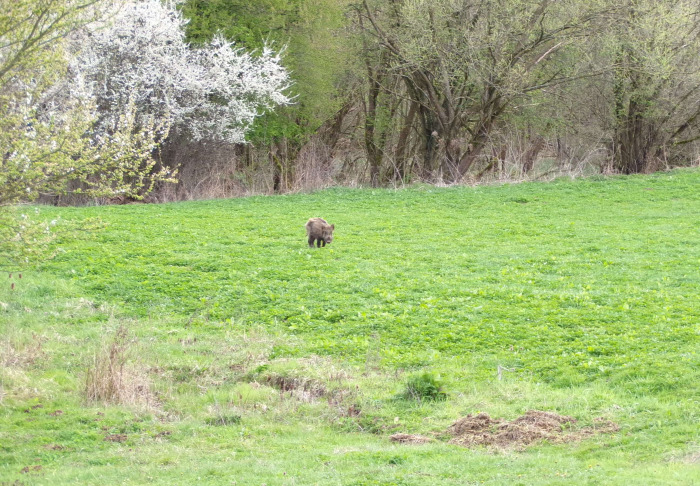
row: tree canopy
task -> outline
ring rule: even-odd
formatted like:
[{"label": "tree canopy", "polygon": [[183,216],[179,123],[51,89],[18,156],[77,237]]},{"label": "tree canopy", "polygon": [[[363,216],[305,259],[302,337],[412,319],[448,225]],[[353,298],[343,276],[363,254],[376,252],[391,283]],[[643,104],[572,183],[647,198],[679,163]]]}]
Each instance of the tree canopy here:
[{"label": "tree canopy", "polygon": [[[0,5],[0,140],[2,156],[0,205],[68,191],[94,195],[116,193],[138,197],[174,178],[195,188],[218,184],[226,196],[241,191],[281,191],[335,184],[395,184],[418,180],[450,183],[501,178],[538,177],[549,173],[642,172],[698,163],[700,72],[697,4],[689,0],[658,1],[446,0],[262,0],[248,3],[237,0],[66,0],[23,0]],[[185,197],[203,197],[194,189]]]}]

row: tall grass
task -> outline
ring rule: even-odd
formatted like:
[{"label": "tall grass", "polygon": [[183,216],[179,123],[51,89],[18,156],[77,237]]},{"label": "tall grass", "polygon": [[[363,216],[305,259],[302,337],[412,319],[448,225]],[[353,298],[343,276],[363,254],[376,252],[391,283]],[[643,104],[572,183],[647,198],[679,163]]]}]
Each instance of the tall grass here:
[{"label": "tall grass", "polygon": [[126,327],[120,326],[115,333],[111,341],[105,342],[94,356],[85,374],[85,380],[84,397],[87,402],[98,402],[106,404],[135,405],[143,405],[150,406],[155,405],[155,400],[147,374],[139,370],[130,356],[130,348],[132,344]]}]

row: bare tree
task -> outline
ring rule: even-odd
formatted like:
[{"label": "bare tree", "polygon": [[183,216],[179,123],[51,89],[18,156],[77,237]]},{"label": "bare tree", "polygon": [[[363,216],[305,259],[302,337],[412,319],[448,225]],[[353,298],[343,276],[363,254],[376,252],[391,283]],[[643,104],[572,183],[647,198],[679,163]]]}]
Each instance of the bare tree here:
[{"label": "bare tree", "polygon": [[423,141],[423,167],[449,181],[459,181],[481,154],[494,127],[514,102],[527,94],[572,79],[573,73],[567,51],[576,40],[589,35],[591,22],[601,11],[584,6],[579,2],[566,2],[513,0],[502,2],[479,0],[457,2],[449,0],[404,2],[399,0],[372,2],[364,0],[362,13],[366,19],[362,26],[389,59],[391,72],[403,80],[409,100],[417,105]]},{"label": "bare tree", "polygon": [[628,0],[619,8],[611,29],[611,48],[613,117],[612,152],[614,168],[623,173],[635,173],[656,170],[673,159],[681,159],[690,156],[684,149],[700,139],[700,63],[696,54],[700,48],[700,21],[697,3],[685,0],[658,2],[647,0]]}]

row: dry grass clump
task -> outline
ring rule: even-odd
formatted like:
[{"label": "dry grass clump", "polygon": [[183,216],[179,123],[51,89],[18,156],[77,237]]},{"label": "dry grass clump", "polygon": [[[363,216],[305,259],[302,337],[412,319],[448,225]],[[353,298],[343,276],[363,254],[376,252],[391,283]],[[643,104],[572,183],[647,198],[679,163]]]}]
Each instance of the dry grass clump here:
[{"label": "dry grass clump", "polygon": [[42,362],[47,357],[43,349],[44,338],[33,333],[30,341],[24,342],[16,337],[6,336],[0,343],[0,404],[11,394],[17,396],[29,393],[31,389],[36,388],[36,384],[32,384],[27,369]]},{"label": "dry grass clump", "polygon": [[31,342],[23,346],[12,342],[8,337],[0,346],[0,364],[5,367],[24,367],[32,365],[46,356],[43,350],[43,343],[45,339],[32,333],[32,338]]},{"label": "dry grass clump", "polygon": [[700,450],[695,452],[688,454],[682,458],[681,462],[684,462],[690,464],[700,464]]},{"label": "dry grass clump", "polygon": [[111,342],[105,344],[94,357],[92,362],[87,370],[85,382],[84,394],[87,402],[100,402],[114,404],[155,406],[157,401],[151,389],[150,382],[146,374],[129,362],[130,358],[129,354],[131,342],[128,337],[128,331],[123,325],[116,332]]},{"label": "dry grass clump", "polygon": [[433,442],[433,439],[425,436],[415,434],[397,433],[390,436],[390,441],[406,444],[423,444]]}]

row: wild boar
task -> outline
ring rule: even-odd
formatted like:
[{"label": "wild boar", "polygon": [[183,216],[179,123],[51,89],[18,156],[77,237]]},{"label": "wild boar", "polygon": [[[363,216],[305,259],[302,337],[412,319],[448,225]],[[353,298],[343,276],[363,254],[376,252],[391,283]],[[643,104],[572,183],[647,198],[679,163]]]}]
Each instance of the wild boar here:
[{"label": "wild boar", "polygon": [[335,226],[333,225],[329,225],[324,219],[318,218],[310,218],[305,226],[307,233],[309,247],[313,248],[315,240],[318,247],[324,246],[331,243],[333,239],[333,233]]}]

